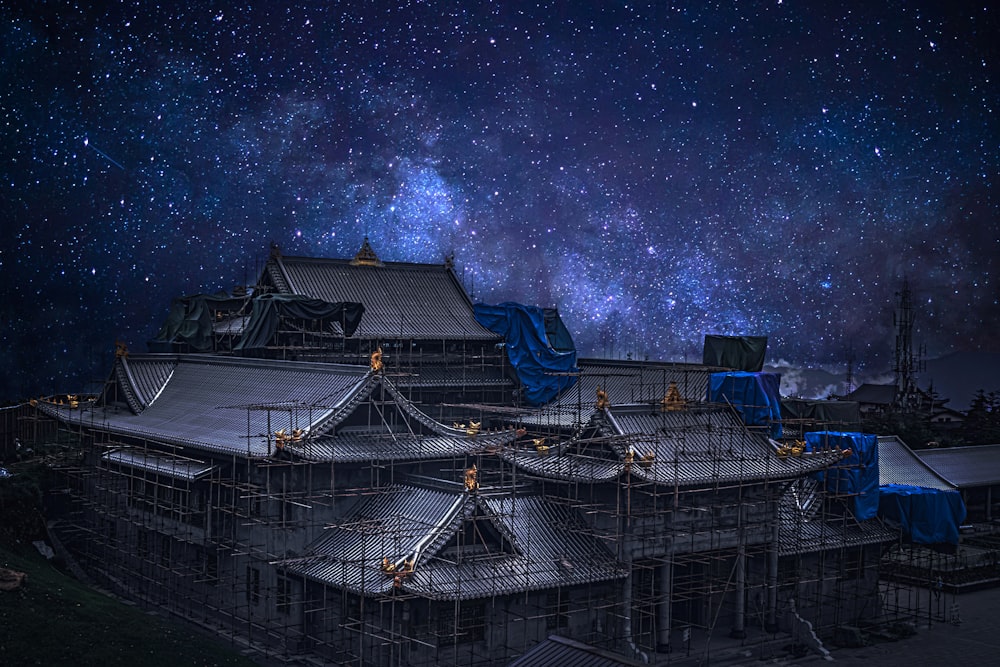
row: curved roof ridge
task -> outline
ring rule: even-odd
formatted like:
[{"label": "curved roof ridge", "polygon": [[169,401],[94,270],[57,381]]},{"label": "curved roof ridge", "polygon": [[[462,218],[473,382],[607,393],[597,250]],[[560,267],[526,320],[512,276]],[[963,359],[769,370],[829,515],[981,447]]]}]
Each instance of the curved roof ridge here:
[{"label": "curved roof ridge", "polygon": [[510,444],[518,437],[514,429],[491,433],[470,432],[471,429],[458,428],[441,423],[420,410],[413,402],[406,398],[384,374],[381,378],[382,385],[390,394],[404,412],[435,433],[442,436],[459,437],[471,437],[490,445],[501,445]]},{"label": "curved roof ridge", "polygon": [[116,358],[114,367],[115,375],[122,389],[130,409],[136,414],[141,413],[147,405],[141,401],[136,390],[135,381],[131,373],[125,356],[121,356]]},{"label": "curved roof ridge", "polygon": [[369,397],[379,381],[373,372],[369,371],[362,381],[355,385],[344,398],[344,402],[318,418],[309,426],[308,430],[311,435],[316,436],[324,434],[344,420],[363,401]]}]

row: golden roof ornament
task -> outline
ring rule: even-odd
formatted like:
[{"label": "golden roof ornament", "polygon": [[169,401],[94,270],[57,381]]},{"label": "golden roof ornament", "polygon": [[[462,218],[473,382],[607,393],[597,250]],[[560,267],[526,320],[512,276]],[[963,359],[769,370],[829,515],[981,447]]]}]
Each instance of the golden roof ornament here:
[{"label": "golden roof ornament", "polygon": [[606,410],[610,405],[610,404],[607,392],[602,388],[598,387],[596,391],[597,396],[596,405],[596,409],[601,410]]},{"label": "golden roof ornament", "polygon": [[116,359],[128,357],[128,349],[126,343],[122,341],[118,340],[115,343],[115,353]]},{"label": "golden roof ornament", "polygon": [[358,266],[382,266],[382,263],[370,245],[368,237],[365,236],[362,246],[351,261],[351,265]]},{"label": "golden roof ornament", "polygon": [[370,357],[370,368],[372,372],[377,373],[381,372],[383,370],[384,366],[382,358],[383,354],[381,347],[378,347],[377,350],[372,353]]},{"label": "golden roof ornament", "polygon": [[480,487],[477,479],[478,471],[476,466],[474,463],[470,468],[466,469],[464,475],[464,486],[466,491],[475,491]]},{"label": "golden roof ornament", "polygon": [[685,409],[686,402],[680,392],[675,381],[671,381],[668,386],[666,393],[661,401],[661,409],[668,411],[676,411]]},{"label": "golden roof ornament", "polygon": [[783,444],[775,451],[778,458],[783,459],[790,457],[800,457],[805,450],[806,446],[806,442],[803,440],[796,440],[792,442]]}]

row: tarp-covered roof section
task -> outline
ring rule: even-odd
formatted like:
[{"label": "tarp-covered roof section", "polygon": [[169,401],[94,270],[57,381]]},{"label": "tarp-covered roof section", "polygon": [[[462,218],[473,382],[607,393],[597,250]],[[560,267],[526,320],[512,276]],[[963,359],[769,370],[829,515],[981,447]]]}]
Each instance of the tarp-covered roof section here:
[{"label": "tarp-covered roof section", "polygon": [[497,336],[480,325],[474,318],[472,303],[448,266],[423,264],[349,260],[283,256],[275,251],[267,262],[261,282],[281,293],[297,294],[330,302],[356,302],[365,306],[365,313],[355,335],[362,338],[428,340],[498,340]]},{"label": "tarp-covered roof section", "polygon": [[174,299],[165,322],[149,345],[150,352],[186,351],[186,347],[175,348],[176,344],[186,345],[189,349],[198,352],[207,352],[213,350],[213,334],[222,332],[241,336],[235,350],[250,350],[264,347],[270,344],[278,327],[280,317],[309,321],[321,321],[349,338],[354,334],[365,311],[363,304],[348,302],[329,302],[305,296],[286,294],[262,294],[249,297],[237,297],[224,295],[196,295]]},{"label": "tarp-covered roof section", "polygon": [[194,351],[204,352],[212,349],[213,328],[216,320],[216,314],[220,312],[237,312],[242,310],[249,301],[249,297],[236,297],[223,294],[210,295],[200,294],[176,298],[172,301],[167,318],[150,344],[150,351],[169,352],[173,343],[185,343]]},{"label": "tarp-covered roof section", "polygon": [[735,371],[727,373],[716,373],[711,376],[707,397],[709,402],[731,404],[740,414],[748,426],[768,426],[771,437],[780,438],[782,434],[781,417],[781,401],[779,391],[780,375],[772,373]]},{"label": "tarp-covered roof section", "polygon": [[706,366],[715,366],[729,368],[739,371],[758,372],[762,370],[766,354],[767,336],[738,336],[706,335],[704,339],[703,362]]},{"label": "tarp-covered roof section", "polygon": [[[556,351],[549,342],[545,314],[542,308],[507,302],[496,305],[476,304],[473,309],[477,321],[490,330],[504,337],[509,360],[524,388],[527,402],[533,406],[539,406],[552,400],[562,391],[572,386],[576,380],[576,352],[570,339],[571,350],[562,352]],[[566,340],[569,333],[562,327]],[[556,335],[561,335],[556,327]]]},{"label": "tarp-covered roof section", "polygon": [[821,431],[805,433],[807,452],[839,451],[848,453],[838,464],[819,474],[829,495],[842,498],[849,504],[855,519],[862,520],[873,518],[877,514],[879,499],[879,452],[877,436],[871,433]]},{"label": "tarp-covered roof section", "polygon": [[362,319],[365,309],[361,303],[339,302],[333,303],[300,295],[266,294],[254,299],[250,319],[235,350],[247,350],[265,347],[271,342],[278,327],[280,316],[302,320],[323,320],[339,326],[343,334],[348,337],[353,336]]}]

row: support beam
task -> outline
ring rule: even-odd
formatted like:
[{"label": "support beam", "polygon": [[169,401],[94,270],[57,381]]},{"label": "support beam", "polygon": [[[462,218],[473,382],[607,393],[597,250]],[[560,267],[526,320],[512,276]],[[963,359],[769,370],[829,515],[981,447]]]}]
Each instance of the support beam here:
[{"label": "support beam", "polygon": [[656,651],[660,653],[670,653],[672,588],[673,572],[672,561],[668,561],[657,568],[657,575],[659,579],[659,596],[660,600],[657,606],[657,640]]},{"label": "support beam", "polygon": [[779,526],[777,517],[775,517],[771,543],[771,547],[767,554],[768,562],[767,587],[767,601],[765,627],[765,631],[773,633],[778,631],[777,616],[778,565],[779,561]]},{"label": "support beam", "polygon": [[746,636],[745,626],[746,608],[746,556],[742,543],[738,548],[736,556],[735,571],[736,586],[735,595],[735,609],[733,626],[730,634],[731,638],[744,639]]}]

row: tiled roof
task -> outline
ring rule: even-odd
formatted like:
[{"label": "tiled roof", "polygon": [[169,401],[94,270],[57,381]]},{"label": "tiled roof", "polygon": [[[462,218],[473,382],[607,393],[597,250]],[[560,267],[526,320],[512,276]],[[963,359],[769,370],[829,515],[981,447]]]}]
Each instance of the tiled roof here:
[{"label": "tiled roof", "polygon": [[[506,446],[518,437],[513,429],[475,432],[437,422],[404,396],[388,377],[368,372],[366,367],[194,355],[137,355],[126,362],[118,359],[119,379],[133,396],[151,396],[133,408],[138,414],[111,405],[70,408],[42,402],[40,408],[59,418],[125,436],[134,436],[171,444],[256,457],[274,454],[273,436],[270,451],[266,433],[302,428],[309,437],[286,445],[285,452],[304,459],[355,462],[378,460],[416,460],[461,455]],[[399,432],[358,430],[328,435],[370,396],[376,385],[385,389],[398,409],[410,419],[424,426],[433,435],[423,435],[403,429]],[[132,384],[136,378],[145,380],[145,384]]]},{"label": "tiled roof", "polygon": [[944,490],[952,490],[956,487],[932,469],[896,436],[878,436],[878,451],[879,485],[897,484]]},{"label": "tiled roof", "polygon": [[[382,571],[383,557],[395,564],[416,554],[414,571],[401,579],[400,586],[405,591],[436,599],[467,599],[618,578],[626,574],[603,544],[579,529],[582,524],[570,508],[533,496],[495,498],[467,493],[449,493],[414,487],[398,486],[370,498],[308,549],[308,556],[285,563],[286,568],[325,583],[365,595],[388,593],[393,587],[393,577]],[[482,557],[436,558],[439,551],[478,510],[513,545],[513,552],[499,552]]]},{"label": "tiled roof", "polygon": [[917,456],[950,483],[959,488],[993,485],[1000,485],[1000,444],[971,446],[920,450],[916,452]]},{"label": "tiled roof", "polygon": [[139,357],[133,364],[127,357],[123,357],[119,360],[119,366],[126,377],[138,401],[143,409],[153,401],[168,380],[176,364],[176,358],[157,358]]},{"label": "tiled roof", "polygon": [[[776,455],[776,447],[765,435],[748,430],[733,411],[726,408],[695,406],[685,410],[665,411],[654,405],[630,405],[609,407],[603,429],[604,437],[574,440],[561,444],[551,441],[544,453],[532,448],[501,452],[501,456],[532,474],[550,478],[577,481],[609,481],[626,472],[634,478],[672,486],[710,485],[746,481],[789,479],[822,469],[841,460],[838,452],[819,452],[781,458]],[[626,462],[626,453],[633,451],[633,462]],[[643,462],[642,457],[650,454],[652,458]]]},{"label": "tiled roof", "polygon": [[612,405],[629,403],[658,402],[664,397],[671,382],[675,382],[683,398],[692,402],[700,402],[706,400],[709,375],[719,369],[698,364],[579,359],[578,364],[580,371],[579,381],[567,390],[554,401],[522,421],[542,427],[549,425],[557,427],[567,427],[588,422],[595,409],[597,387],[603,388],[607,393]]},{"label": "tiled roof", "polygon": [[860,522],[851,517],[825,518],[822,513],[825,495],[820,483],[814,477],[801,477],[788,486],[778,503],[779,530],[779,554],[784,555],[807,553],[848,546],[856,546],[893,541],[899,538],[899,532],[884,525],[881,520],[876,518]]},{"label": "tiled roof", "polygon": [[891,384],[874,384],[864,383],[845,398],[846,400],[869,404],[884,405],[889,405],[894,402],[896,395],[896,386]]},{"label": "tiled roof", "polygon": [[640,666],[644,664],[621,655],[555,635],[551,635],[511,663],[507,667],[551,667],[555,665],[570,665],[574,667],[619,667]]},{"label": "tiled roof", "polygon": [[203,356],[144,355],[130,358],[128,364],[132,377],[144,377],[146,364],[159,369],[166,360],[174,363],[173,370],[155,398],[137,415],[114,406],[94,406],[76,410],[40,403],[42,409],[66,421],[124,436],[130,436],[201,449],[256,457],[268,454],[267,432],[280,429],[306,428],[322,422],[368,386],[368,369],[363,367]]},{"label": "tiled roof", "polygon": [[194,481],[210,473],[216,466],[208,463],[192,459],[174,456],[166,453],[135,449],[115,449],[105,453],[101,458],[107,463],[120,466],[124,466],[149,473],[169,476],[178,479],[188,481]]},{"label": "tiled roof", "polygon": [[501,368],[492,366],[483,368],[463,366],[456,367],[450,366],[426,366],[417,368],[411,371],[397,375],[387,372],[396,385],[402,387],[444,387],[455,388],[469,386],[513,386],[512,380],[505,374]]},{"label": "tiled roof", "polygon": [[781,521],[779,529],[779,555],[789,555],[807,553],[839,548],[896,541],[900,535],[899,531],[886,527],[879,518],[859,522],[850,518],[825,521],[817,519],[805,521]]},{"label": "tiled roof", "polygon": [[411,556],[428,536],[457,527],[463,518],[474,509],[469,502],[468,494],[398,486],[370,496],[348,517],[327,529],[324,535],[308,547],[306,557],[286,564],[288,570],[363,595],[373,595],[389,592],[393,587],[393,578],[382,570],[383,558],[394,564]]},{"label": "tiled roof", "polygon": [[293,452],[307,460],[344,462],[387,461],[406,460],[410,461],[450,457],[474,453],[505,445],[516,436],[512,432],[484,434],[473,437],[456,435],[436,436],[423,436],[411,434],[382,432],[374,433],[362,433],[340,432],[336,436],[320,438],[298,447],[293,447]]},{"label": "tiled roof", "polygon": [[484,328],[475,320],[471,302],[451,270],[443,265],[435,265],[387,262],[376,266],[355,264],[347,260],[299,257],[273,256],[265,270],[280,290],[333,302],[358,302],[364,305],[365,313],[354,336],[362,338],[436,340],[499,340],[498,336]]}]

